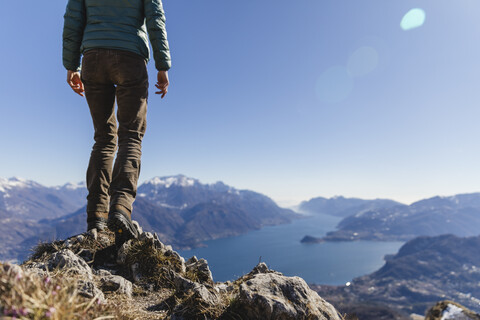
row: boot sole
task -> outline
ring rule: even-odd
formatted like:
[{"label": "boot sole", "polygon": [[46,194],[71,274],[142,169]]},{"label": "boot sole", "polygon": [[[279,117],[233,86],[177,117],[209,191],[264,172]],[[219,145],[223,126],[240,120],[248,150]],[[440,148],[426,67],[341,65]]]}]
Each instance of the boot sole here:
[{"label": "boot sole", "polygon": [[117,211],[110,213],[108,220],[107,225],[110,230],[115,233],[116,237],[120,239],[124,242],[130,239],[138,238],[138,234],[136,229],[130,219],[127,218],[126,214],[122,212],[117,210]]}]

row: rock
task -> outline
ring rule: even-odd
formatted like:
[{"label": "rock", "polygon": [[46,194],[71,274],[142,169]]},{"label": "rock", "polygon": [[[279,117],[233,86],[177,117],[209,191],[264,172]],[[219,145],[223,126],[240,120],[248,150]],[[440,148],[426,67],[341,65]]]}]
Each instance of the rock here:
[{"label": "rock", "polygon": [[143,229],[142,229],[137,221],[133,220],[132,219],[132,223],[133,225],[136,229],[139,235],[141,235],[143,233]]},{"label": "rock", "polygon": [[154,240],[154,235],[150,232],[146,232],[142,233],[139,237],[139,240],[142,241],[147,240],[151,240],[152,244]]},{"label": "rock", "polygon": [[88,265],[84,260],[77,256],[71,251],[67,249],[62,250],[54,253],[53,254],[49,261],[49,269],[51,270],[57,268],[62,269],[66,272],[71,272],[83,276],[89,280],[93,279],[92,271]]},{"label": "rock", "polygon": [[39,262],[30,262],[22,266],[24,269],[43,277],[47,275],[47,271],[46,270],[48,269],[45,263]]},{"label": "rock", "polygon": [[91,237],[95,240],[97,240],[98,236],[98,232],[96,228],[94,228],[86,232],[86,235]]},{"label": "rock", "polygon": [[100,302],[106,301],[105,300],[104,295],[102,291],[96,287],[94,283],[92,281],[78,280],[77,282],[79,294],[87,298],[92,299],[96,297]]},{"label": "rock", "polygon": [[194,282],[195,288],[188,290],[185,294],[186,296],[181,299],[181,303],[176,305],[172,313],[171,319],[174,320],[205,319],[216,319],[220,316],[224,309],[223,303],[217,294],[208,290],[206,286]]},{"label": "rock", "polygon": [[197,260],[196,257],[192,257],[187,261],[186,266],[186,272],[188,273],[192,273],[198,277],[198,282],[212,285],[213,283],[213,279],[212,274],[208,266],[208,264],[207,260],[203,259]]},{"label": "rock", "polygon": [[439,302],[427,312],[425,320],[480,320],[480,315],[475,313],[463,306],[457,303],[450,301],[442,301]]},{"label": "rock", "polygon": [[16,276],[17,278],[21,278],[23,275],[23,271],[21,267],[15,264],[9,263],[5,263],[4,265],[0,264],[1,267],[3,267],[3,271],[7,273],[9,273]]},{"label": "rock", "polygon": [[320,297],[315,291],[311,290],[303,279],[298,277],[287,277],[276,272],[262,273],[259,271],[267,271],[266,265],[260,264],[253,270],[254,274],[251,278],[240,284],[239,291],[231,307],[231,311],[241,316],[242,319],[261,320],[313,319],[324,320],[340,320],[338,313],[333,306]]},{"label": "rock", "polygon": [[177,273],[172,271],[173,276],[173,280],[175,287],[177,291],[184,292],[188,290],[193,289],[196,285],[196,283],[190,280],[183,277]]},{"label": "rock", "polygon": [[215,289],[217,293],[227,293],[228,291],[228,285],[224,283],[221,283],[216,285],[215,284],[214,289]]},{"label": "rock", "polygon": [[161,250],[165,249],[165,245],[161,242],[157,234],[157,233],[152,234],[154,235],[154,244],[157,249]]},{"label": "rock", "polygon": [[166,247],[170,247],[170,249],[164,250],[163,252],[164,256],[168,257],[172,257],[179,262],[179,270],[176,270],[182,273],[184,273],[187,271],[185,263],[185,259],[179,255],[180,254],[172,249],[171,250],[171,245]]},{"label": "rock", "polygon": [[187,265],[192,264],[198,262],[198,258],[195,256],[193,256],[187,260],[186,263]]},{"label": "rock", "polygon": [[252,275],[263,273],[275,272],[276,271],[271,271],[268,267],[264,262],[262,262],[255,266],[249,274]]},{"label": "rock", "polygon": [[210,291],[203,285],[199,285],[197,284],[193,290],[193,297],[201,300],[205,303],[211,306],[216,306],[220,301],[219,297],[214,293]]},{"label": "rock", "polygon": [[109,275],[111,276],[102,277],[100,281],[101,281],[101,287],[103,291],[117,292],[123,294],[127,295],[129,297],[133,296],[132,295],[132,289],[133,287],[131,282],[120,276],[116,275]]},{"label": "rock", "polygon": [[79,242],[80,243],[84,241],[85,237],[85,236],[81,234],[76,237],[76,242]]},{"label": "rock", "polygon": [[134,263],[133,265],[132,263],[130,270],[131,268],[132,276],[135,283],[140,282],[142,278],[142,274],[141,274],[139,265],[138,263]]},{"label": "rock", "polygon": [[80,257],[88,264],[88,263],[92,263],[94,258],[94,255],[91,250],[85,249],[83,248],[76,254]]},{"label": "rock", "polygon": [[117,253],[117,257],[116,260],[117,264],[122,265],[126,263],[127,254],[129,249],[130,249],[132,242],[132,240],[129,240],[124,243],[121,246]]},{"label": "rock", "polygon": [[112,272],[108,270],[104,269],[98,269],[93,271],[95,275],[96,275],[100,277],[107,277],[112,275]]}]

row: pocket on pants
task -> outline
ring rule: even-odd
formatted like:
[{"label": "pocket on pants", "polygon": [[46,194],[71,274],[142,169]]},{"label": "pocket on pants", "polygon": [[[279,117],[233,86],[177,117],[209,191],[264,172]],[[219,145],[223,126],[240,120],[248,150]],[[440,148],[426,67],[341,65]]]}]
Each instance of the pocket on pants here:
[{"label": "pocket on pants", "polygon": [[82,81],[93,81],[96,77],[98,66],[98,51],[94,50],[90,50],[90,51],[85,52],[82,59],[81,74]]},{"label": "pocket on pants", "polygon": [[139,55],[131,52],[120,51],[118,54],[118,84],[122,85],[126,85],[140,82],[148,79],[145,59]]}]

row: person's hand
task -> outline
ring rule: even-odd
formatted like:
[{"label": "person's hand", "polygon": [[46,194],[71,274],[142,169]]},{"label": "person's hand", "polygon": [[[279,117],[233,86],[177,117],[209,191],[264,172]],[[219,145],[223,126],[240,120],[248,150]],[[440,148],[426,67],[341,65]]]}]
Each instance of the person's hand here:
[{"label": "person's hand", "polygon": [[169,83],[168,76],[168,72],[166,71],[158,71],[157,78],[157,84],[155,85],[160,91],[154,92],[157,94],[162,94],[161,98],[165,98],[163,97],[167,94]]},{"label": "person's hand", "polygon": [[80,73],[78,71],[74,71],[68,70],[67,73],[67,83],[69,84],[73,91],[83,97],[84,95],[84,87],[80,77]]}]

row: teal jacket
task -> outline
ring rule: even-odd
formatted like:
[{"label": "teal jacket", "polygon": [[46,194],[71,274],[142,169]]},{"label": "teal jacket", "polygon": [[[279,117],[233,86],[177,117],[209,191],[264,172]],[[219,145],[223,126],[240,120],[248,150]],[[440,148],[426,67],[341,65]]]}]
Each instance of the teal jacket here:
[{"label": "teal jacket", "polygon": [[133,52],[143,56],[148,62],[150,55],[147,36],[147,29],[154,54],[156,70],[168,70],[171,66],[171,60],[165,25],[165,16],[161,0],[68,0],[64,21],[63,38],[63,65],[68,70],[79,70],[81,54],[91,49],[96,48],[119,49]]}]

